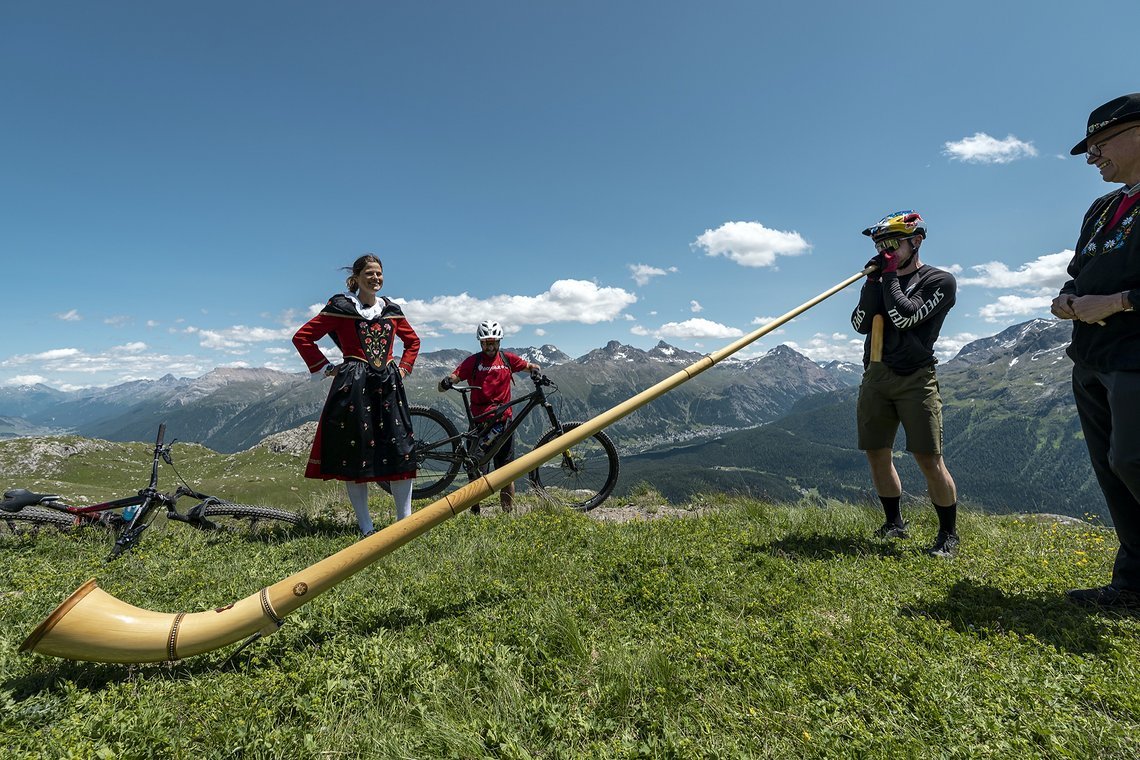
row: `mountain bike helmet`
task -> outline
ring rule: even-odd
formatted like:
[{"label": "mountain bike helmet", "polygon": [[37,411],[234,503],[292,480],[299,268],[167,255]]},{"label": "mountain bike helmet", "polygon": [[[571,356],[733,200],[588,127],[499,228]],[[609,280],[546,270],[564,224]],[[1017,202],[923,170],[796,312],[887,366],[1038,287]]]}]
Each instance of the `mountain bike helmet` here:
[{"label": "mountain bike helmet", "polygon": [[501,326],[497,321],[489,320],[484,320],[479,325],[477,331],[477,339],[481,342],[485,340],[502,340],[504,332]]},{"label": "mountain bike helmet", "polygon": [[873,225],[862,231],[863,235],[869,236],[876,240],[892,237],[904,238],[920,234],[924,239],[927,234],[927,228],[925,222],[919,213],[913,210],[903,210],[886,215]]}]

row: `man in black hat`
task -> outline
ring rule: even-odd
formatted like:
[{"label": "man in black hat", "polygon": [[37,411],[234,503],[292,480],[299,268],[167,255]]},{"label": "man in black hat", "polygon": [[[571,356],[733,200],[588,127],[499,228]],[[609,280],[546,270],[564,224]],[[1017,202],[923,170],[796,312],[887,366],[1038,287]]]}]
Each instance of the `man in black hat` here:
[{"label": "man in black hat", "polygon": [[1085,154],[1087,163],[1097,167],[1104,181],[1124,185],[1096,200],[1084,215],[1074,257],[1068,267],[1069,280],[1052,303],[1051,310],[1056,317],[1075,321],[1068,353],[1074,362],[1072,381],[1075,400],[1094,471],[1107,503],[1120,543],[1109,584],[1098,588],[1069,590],[1067,597],[1079,605],[1100,608],[1140,611],[1140,313],[1133,310],[1140,305],[1140,92],[1115,98],[1090,113],[1085,137],[1070,151],[1074,155]]}]

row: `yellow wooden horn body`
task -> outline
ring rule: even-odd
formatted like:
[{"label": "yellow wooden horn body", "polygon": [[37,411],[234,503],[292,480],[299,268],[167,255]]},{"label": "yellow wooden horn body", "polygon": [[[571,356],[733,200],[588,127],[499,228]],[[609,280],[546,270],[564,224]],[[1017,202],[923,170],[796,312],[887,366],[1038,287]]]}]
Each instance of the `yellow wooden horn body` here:
[{"label": "yellow wooden horn body", "polygon": [[69,659],[102,662],[137,663],[174,660],[211,651],[257,633],[268,634],[278,629],[287,615],[360,570],[609,425],[683,383],[876,269],[870,266],[764,326],[700,360],[533,451],[459,489],[378,532],[238,602],[211,610],[189,613],[159,613],[132,606],[101,590],[94,579],[88,580],[34,629],[19,650]]}]

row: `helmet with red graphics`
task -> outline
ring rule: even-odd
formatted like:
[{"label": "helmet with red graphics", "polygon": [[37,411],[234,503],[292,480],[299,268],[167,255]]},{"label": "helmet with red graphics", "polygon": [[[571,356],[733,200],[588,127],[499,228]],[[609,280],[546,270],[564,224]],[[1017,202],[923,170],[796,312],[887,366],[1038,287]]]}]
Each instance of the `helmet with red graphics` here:
[{"label": "helmet with red graphics", "polygon": [[918,235],[925,239],[927,232],[927,228],[924,220],[918,212],[913,210],[903,210],[886,215],[873,225],[863,230],[861,234],[869,236],[874,240],[879,240],[889,238],[903,238]]}]

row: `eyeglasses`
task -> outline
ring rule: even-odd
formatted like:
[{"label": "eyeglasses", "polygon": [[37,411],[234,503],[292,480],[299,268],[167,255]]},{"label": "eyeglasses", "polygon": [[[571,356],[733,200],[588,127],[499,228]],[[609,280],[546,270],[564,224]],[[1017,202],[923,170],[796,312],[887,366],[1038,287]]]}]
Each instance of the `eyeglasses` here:
[{"label": "eyeglasses", "polygon": [[1119,131],[1098,143],[1087,143],[1086,155],[1092,158],[1098,158],[1102,157],[1101,148],[1116,137],[1126,132],[1136,128],[1140,125],[1138,124]]},{"label": "eyeglasses", "polygon": [[899,249],[902,243],[907,238],[889,238],[873,242],[877,252],[881,253],[894,251]]}]

